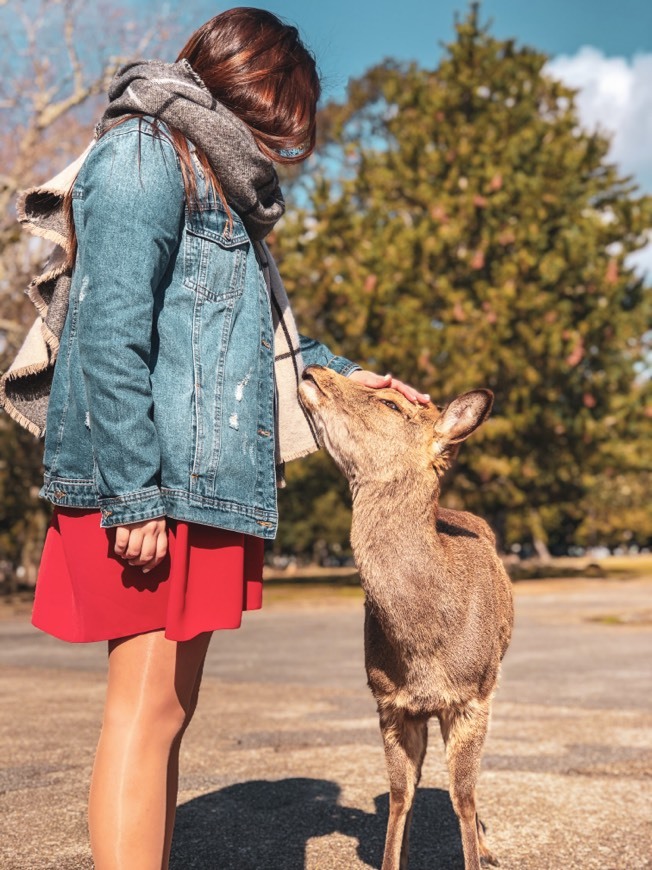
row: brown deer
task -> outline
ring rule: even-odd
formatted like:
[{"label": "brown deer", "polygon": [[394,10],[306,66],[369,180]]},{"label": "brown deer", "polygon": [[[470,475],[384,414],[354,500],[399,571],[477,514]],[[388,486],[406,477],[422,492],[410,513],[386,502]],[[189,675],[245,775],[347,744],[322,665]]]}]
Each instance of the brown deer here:
[{"label": "brown deer", "polygon": [[456,398],[442,410],[432,404],[416,406],[393,389],[374,389],[359,385],[325,367],[311,366],[304,371],[298,396],[315,424],[325,447],[348,479],[353,497],[351,544],[365,594],[365,663],[370,689],[376,698],[390,784],[389,817],[382,870],[405,870],[408,865],[409,832],[413,803],[426,750],[428,719],[438,718],[446,750],[452,804],[460,824],[465,870],[479,870],[481,863],[497,864],[485,842],[484,829],[476,814],[475,789],[500,663],[509,643],[514,618],[510,581],[496,552],[495,538],[485,521],[467,512],[439,508],[440,478],[457,446],[486,420],[494,397],[489,390],[474,390]]}]

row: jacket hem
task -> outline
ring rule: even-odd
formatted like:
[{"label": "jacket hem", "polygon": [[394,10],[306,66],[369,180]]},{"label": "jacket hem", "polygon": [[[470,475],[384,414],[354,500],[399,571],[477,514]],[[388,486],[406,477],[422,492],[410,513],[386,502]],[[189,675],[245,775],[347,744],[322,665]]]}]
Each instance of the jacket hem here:
[{"label": "jacket hem", "polygon": [[171,490],[163,487],[161,492],[167,515],[173,518],[232,530],[271,540],[275,539],[278,523],[278,518],[276,512],[258,508],[250,507],[237,503],[219,499],[212,499],[178,490]]},{"label": "jacket hem", "polygon": [[[221,528],[271,540],[277,535],[278,517],[276,512],[219,499],[213,499],[186,492],[162,487],[159,492],[163,507],[154,516],[168,516],[175,519]],[[78,508],[106,509],[106,500],[99,497],[93,480],[54,477],[47,480],[39,491],[39,496],[56,505]],[[137,522],[140,518],[126,520],[121,512],[119,520],[111,516],[108,522],[103,509],[101,526],[107,528],[127,522]],[[153,514],[142,519],[154,518]]]},{"label": "jacket hem", "polygon": [[111,497],[100,497],[98,501],[102,514],[101,527],[107,528],[118,525],[126,525],[130,523],[145,521],[165,516],[165,510],[158,486],[150,486],[136,491]]},{"label": "jacket hem", "polygon": [[89,479],[72,479],[56,477],[46,478],[39,492],[39,496],[58,506],[82,508],[93,508],[99,511],[100,507],[94,481]]}]

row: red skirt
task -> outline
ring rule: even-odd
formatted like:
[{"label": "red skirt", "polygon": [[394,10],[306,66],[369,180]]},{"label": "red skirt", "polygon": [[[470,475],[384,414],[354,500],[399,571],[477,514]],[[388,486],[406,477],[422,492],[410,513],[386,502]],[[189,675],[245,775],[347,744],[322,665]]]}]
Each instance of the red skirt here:
[{"label": "red skirt", "polygon": [[130,565],[114,553],[115,528],[101,528],[99,510],[55,506],[44,544],[36,585],[32,625],[67,642],[89,642],[113,639],[164,628],[166,638],[183,642],[205,631],[239,628],[243,611],[262,607],[263,540],[254,536],[195,523],[167,518],[168,552],[160,564],[145,575],[140,567]]}]

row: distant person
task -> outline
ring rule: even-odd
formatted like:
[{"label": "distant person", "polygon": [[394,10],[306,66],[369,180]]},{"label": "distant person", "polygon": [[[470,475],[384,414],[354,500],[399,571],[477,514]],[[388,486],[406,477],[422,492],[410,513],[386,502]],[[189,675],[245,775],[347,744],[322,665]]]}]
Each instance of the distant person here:
[{"label": "distant person", "polygon": [[276,267],[263,241],[285,211],[274,165],[304,161],[313,151],[320,84],[314,59],[293,28],[264,10],[237,7],[212,18],[191,36],[174,64],[143,60],[122,66],[109,88],[109,106],[96,129],[96,138],[56,214],[56,198],[37,200],[54,209],[49,221],[65,216],[67,239],[69,286],[64,265],[56,273],[58,303],[66,291],[45,426],[45,481],[41,494],[55,504],[40,564],[33,615],[35,626],[69,642],[108,641],[109,663],[106,709],[92,776],[89,811],[91,846],[96,869],[168,867],[176,804],[179,746],[197,702],[203,664],[213,630],[239,627],[243,610],[261,608],[263,543],[277,533],[276,488],[284,461],[311,453],[318,445],[295,395],[302,367],[320,363],[371,387],[392,386],[416,403],[428,398],[399,381],[368,372],[314,340],[298,336]]}]

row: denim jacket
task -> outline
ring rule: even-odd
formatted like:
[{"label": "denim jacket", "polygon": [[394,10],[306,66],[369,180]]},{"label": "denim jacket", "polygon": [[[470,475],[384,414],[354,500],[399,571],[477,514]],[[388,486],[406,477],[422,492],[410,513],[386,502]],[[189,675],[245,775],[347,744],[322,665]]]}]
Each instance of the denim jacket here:
[{"label": "denim jacket", "polygon": [[[101,508],[101,527],[111,527],[165,515],[269,538],[276,536],[277,516],[274,441],[274,358],[272,318],[267,287],[250,238],[235,212],[231,231],[223,205],[207,192],[201,172],[196,169],[200,208],[189,210],[185,198],[180,163],[170,142],[153,136],[150,126],[133,118],[114,128],[98,140],[85,160],[72,191],[73,214],[78,243],[67,314],[53,376],[45,430],[44,483],[39,495],[59,505]],[[314,340],[299,336],[305,364],[322,364],[346,375],[359,367]]]}]

